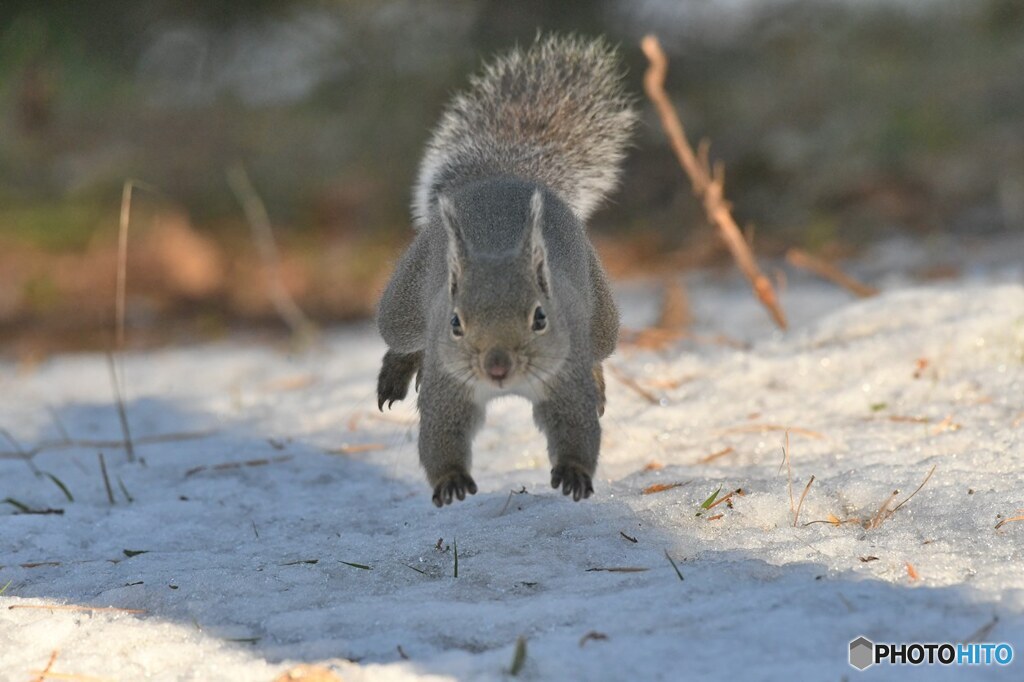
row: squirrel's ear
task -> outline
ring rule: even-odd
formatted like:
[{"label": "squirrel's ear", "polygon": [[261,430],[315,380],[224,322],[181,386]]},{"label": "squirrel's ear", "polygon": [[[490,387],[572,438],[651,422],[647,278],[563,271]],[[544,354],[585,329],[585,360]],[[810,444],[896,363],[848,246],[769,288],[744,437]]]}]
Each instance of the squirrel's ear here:
[{"label": "squirrel's ear", "polygon": [[456,293],[458,281],[461,277],[467,253],[466,244],[457,220],[452,202],[443,194],[438,196],[438,208],[448,239],[447,259],[450,279],[450,290],[452,297]]},{"label": "squirrel's ear", "polygon": [[531,269],[536,273],[538,285],[546,296],[550,296],[549,284],[550,278],[547,262],[547,255],[543,235],[543,225],[544,201],[542,192],[538,189],[532,194],[530,210],[530,223],[525,244],[526,255],[529,259]]}]

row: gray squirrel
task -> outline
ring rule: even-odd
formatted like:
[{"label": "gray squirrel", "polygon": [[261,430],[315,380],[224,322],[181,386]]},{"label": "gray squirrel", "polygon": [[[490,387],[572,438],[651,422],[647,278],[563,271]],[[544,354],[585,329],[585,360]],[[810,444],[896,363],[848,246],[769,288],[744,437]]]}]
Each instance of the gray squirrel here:
[{"label": "gray squirrel", "polygon": [[478,491],[470,472],[472,438],[483,421],[485,404],[494,397],[519,394],[532,402],[535,422],[546,435],[552,465],[551,484],[577,501],[592,494],[605,400],[602,362],[615,350],[619,318],[604,272],[585,231],[586,220],[617,183],[620,163],[635,120],[615,52],[602,40],[553,36],[539,39],[526,50],[516,48],[492,61],[447,107],[421,162],[413,204],[415,238],[400,260],[379,304],[377,325],[388,347],[378,378],[378,407],[404,399],[415,374],[420,416],[419,456],[439,507]]}]

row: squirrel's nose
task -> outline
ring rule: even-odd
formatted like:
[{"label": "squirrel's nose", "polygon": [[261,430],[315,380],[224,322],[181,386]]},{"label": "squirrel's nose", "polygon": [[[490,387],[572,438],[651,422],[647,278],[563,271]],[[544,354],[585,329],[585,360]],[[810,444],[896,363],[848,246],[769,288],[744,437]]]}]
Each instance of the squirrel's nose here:
[{"label": "squirrel's nose", "polygon": [[506,378],[510,371],[512,363],[512,359],[508,352],[504,350],[496,348],[492,348],[486,353],[483,364],[486,372],[490,378],[496,381],[500,381]]}]

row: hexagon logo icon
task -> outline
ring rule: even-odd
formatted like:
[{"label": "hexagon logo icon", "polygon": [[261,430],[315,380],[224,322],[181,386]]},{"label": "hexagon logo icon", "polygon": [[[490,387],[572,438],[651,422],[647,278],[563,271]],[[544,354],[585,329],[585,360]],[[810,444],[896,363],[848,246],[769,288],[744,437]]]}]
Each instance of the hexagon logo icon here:
[{"label": "hexagon logo icon", "polygon": [[874,663],[874,658],[873,654],[874,644],[864,636],[860,636],[849,643],[849,664],[859,670],[864,670]]}]

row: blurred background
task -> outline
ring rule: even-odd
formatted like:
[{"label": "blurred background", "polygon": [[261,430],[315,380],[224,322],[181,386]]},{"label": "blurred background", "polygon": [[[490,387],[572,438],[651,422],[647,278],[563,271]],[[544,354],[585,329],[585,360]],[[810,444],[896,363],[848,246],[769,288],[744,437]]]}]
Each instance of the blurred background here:
[{"label": "blurred background", "polygon": [[106,348],[111,342],[121,190],[128,177],[146,183],[132,199],[128,287],[129,341],[136,346],[210,339],[241,329],[278,333],[287,329],[276,314],[244,211],[227,180],[227,170],[242,163],[274,226],[284,286],[311,319],[326,324],[369,317],[394,259],[411,237],[408,213],[410,188],[424,143],[445,102],[490,53],[514,43],[530,43],[539,29],[606,35],[620,46],[644,118],[619,191],[594,221],[594,235],[613,276],[729,265],[728,255],[705,220],[641,90],[640,36],[655,31],[671,58],[668,83],[692,142],[709,137],[713,156],[726,164],[726,192],[740,225],[750,225],[758,254],[770,258],[795,245],[829,259],[855,255],[898,234],[918,243],[958,244],[1024,230],[1024,3],[1019,0],[596,0],[588,2],[429,0],[214,0],[54,1],[6,0],[0,5],[0,340],[3,352],[25,358],[60,350]]}]

